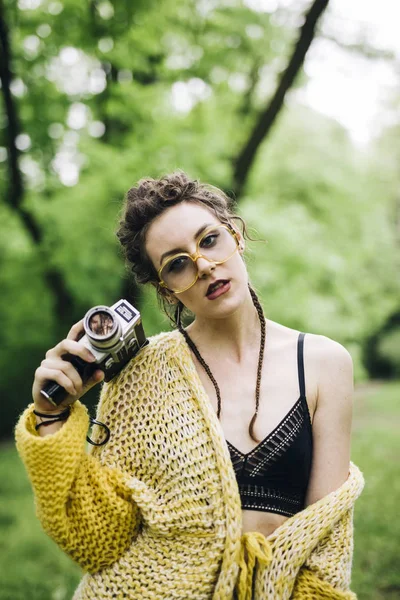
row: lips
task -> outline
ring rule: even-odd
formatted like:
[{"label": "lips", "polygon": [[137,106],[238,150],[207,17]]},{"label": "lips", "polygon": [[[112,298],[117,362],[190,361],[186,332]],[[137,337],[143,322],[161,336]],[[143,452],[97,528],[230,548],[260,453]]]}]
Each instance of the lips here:
[{"label": "lips", "polygon": [[207,290],[206,295],[207,296],[213,293],[217,289],[223,285],[229,282],[229,280],[224,280],[220,279],[222,280],[218,280],[210,284]]}]

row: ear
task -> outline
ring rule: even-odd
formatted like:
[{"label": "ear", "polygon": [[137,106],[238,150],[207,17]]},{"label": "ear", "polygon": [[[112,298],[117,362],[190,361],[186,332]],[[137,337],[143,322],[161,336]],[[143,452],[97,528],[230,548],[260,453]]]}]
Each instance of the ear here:
[{"label": "ear", "polygon": [[245,240],[242,233],[235,223],[231,223],[231,225],[235,231],[239,244],[239,253],[242,254],[244,253],[245,247]]},{"label": "ear", "polygon": [[157,292],[162,298],[166,300],[167,303],[171,305],[179,303],[178,302],[178,300],[176,296],[166,288],[161,286],[157,283],[153,283],[153,284],[156,288]]}]

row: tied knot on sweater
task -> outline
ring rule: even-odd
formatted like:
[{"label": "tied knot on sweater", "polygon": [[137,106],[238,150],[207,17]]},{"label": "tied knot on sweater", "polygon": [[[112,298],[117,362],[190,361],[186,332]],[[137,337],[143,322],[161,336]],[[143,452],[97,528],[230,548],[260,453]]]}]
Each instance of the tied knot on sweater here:
[{"label": "tied knot on sweater", "polygon": [[241,545],[239,559],[239,573],[236,586],[237,600],[252,600],[253,575],[256,561],[266,566],[272,559],[272,548],[270,542],[268,542],[264,535],[259,532],[247,532],[241,536]]}]

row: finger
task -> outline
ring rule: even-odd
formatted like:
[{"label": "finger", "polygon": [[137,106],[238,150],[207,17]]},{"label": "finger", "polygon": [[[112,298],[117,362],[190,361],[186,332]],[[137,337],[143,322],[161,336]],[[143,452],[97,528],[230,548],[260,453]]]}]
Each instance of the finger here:
[{"label": "finger", "polygon": [[37,373],[38,379],[42,383],[41,388],[43,388],[45,383],[49,381],[53,381],[57,383],[66,390],[69,394],[76,397],[78,393],[74,386],[72,381],[60,370],[44,368],[40,368]]},{"label": "finger", "polygon": [[83,393],[85,393],[104,379],[104,372],[101,370],[96,370],[94,373],[87,381],[83,386]]},{"label": "finger", "polygon": [[69,361],[64,360],[60,359],[46,359],[41,362],[41,367],[54,370],[62,371],[72,382],[75,388],[78,393],[82,390],[83,384],[82,378],[78,372]]},{"label": "finger", "polygon": [[84,321],[82,318],[81,320],[74,324],[71,328],[67,335],[66,339],[69,339],[77,341],[81,338],[84,331],[83,323]]},{"label": "finger", "polygon": [[71,339],[65,339],[58,343],[55,347],[50,349],[46,354],[46,358],[50,359],[59,358],[68,353],[75,355],[80,357],[87,362],[94,362],[95,358],[91,352],[81,343],[80,343]]}]

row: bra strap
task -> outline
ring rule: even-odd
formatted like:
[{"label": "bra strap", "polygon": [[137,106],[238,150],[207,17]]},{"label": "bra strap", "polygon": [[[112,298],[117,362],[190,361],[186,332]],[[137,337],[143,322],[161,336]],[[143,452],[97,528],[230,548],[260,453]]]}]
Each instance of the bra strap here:
[{"label": "bra strap", "polygon": [[304,364],[304,341],[305,333],[300,333],[298,337],[297,352],[298,377],[299,382],[300,396],[304,398],[306,397],[305,385]]}]

